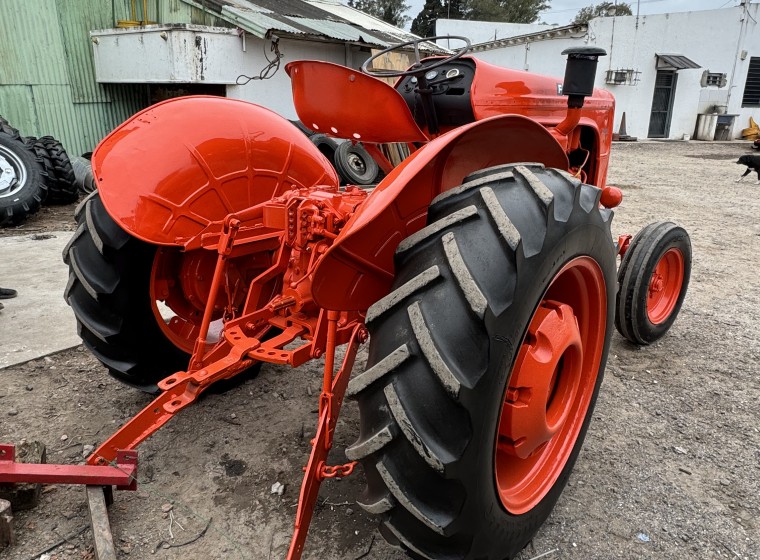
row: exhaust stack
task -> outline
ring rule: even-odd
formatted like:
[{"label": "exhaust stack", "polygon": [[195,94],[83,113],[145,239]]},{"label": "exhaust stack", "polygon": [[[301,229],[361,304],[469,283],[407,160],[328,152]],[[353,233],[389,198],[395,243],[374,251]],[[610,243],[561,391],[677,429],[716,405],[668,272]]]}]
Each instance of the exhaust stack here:
[{"label": "exhaust stack", "polygon": [[604,49],[596,47],[574,47],[563,50],[562,55],[568,55],[562,93],[568,96],[568,113],[565,119],[554,128],[555,135],[566,136],[576,127],[580,118],[580,109],[584,106],[585,98],[593,94],[596,71],[599,57],[607,54]]}]

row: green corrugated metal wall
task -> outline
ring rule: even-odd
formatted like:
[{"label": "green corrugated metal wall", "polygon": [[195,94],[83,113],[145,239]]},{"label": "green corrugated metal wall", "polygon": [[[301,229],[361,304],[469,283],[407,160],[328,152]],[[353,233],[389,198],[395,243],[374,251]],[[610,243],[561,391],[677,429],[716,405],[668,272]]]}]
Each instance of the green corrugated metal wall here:
[{"label": "green corrugated metal wall", "polygon": [[[99,84],[95,81],[89,30],[113,27],[116,19],[129,19],[129,0],[0,0],[0,113],[27,136],[52,135],[60,139],[72,155],[92,150],[99,140],[129,116],[148,105],[147,92],[145,85]],[[155,19],[156,0],[149,0],[149,10],[153,9]]]}]

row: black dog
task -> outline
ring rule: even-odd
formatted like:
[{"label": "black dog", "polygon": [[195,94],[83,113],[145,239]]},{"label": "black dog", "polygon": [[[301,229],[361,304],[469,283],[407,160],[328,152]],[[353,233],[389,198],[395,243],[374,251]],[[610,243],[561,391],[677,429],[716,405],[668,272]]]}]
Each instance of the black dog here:
[{"label": "black dog", "polygon": [[757,172],[758,178],[757,184],[760,184],[760,155],[744,155],[739,157],[737,164],[746,165],[747,169],[743,175],[735,182],[739,182],[753,171]]}]

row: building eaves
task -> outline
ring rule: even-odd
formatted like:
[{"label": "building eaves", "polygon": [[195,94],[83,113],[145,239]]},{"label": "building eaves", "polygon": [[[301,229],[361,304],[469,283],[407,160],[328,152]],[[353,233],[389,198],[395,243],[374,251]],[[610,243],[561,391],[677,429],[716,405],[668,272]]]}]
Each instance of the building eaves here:
[{"label": "building eaves", "polygon": [[531,42],[541,41],[564,38],[580,38],[585,36],[588,31],[588,24],[570,24],[570,25],[559,27],[549,27],[544,31],[542,31],[505,38],[473,45],[471,50],[475,52],[491,50]]},{"label": "building eaves", "polygon": [[[254,35],[263,38],[269,37],[273,34],[280,36],[291,36],[298,38],[347,43],[357,43],[375,47],[385,48],[397,43],[418,39],[417,36],[333,0],[181,0],[186,3],[213,14]],[[422,50],[444,52],[446,50],[428,42]]]}]

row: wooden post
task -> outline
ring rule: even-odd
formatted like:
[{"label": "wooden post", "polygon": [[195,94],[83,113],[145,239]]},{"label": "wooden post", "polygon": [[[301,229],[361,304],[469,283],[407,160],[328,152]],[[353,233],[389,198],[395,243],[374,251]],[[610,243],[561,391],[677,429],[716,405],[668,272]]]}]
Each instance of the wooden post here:
[{"label": "wooden post", "polygon": [[107,511],[103,486],[87,486],[86,490],[91,522],[91,527],[93,535],[96,560],[117,560],[116,554]]},{"label": "wooden post", "polygon": [[11,507],[11,503],[9,501],[0,499],[0,550],[1,550],[8,546],[12,546],[15,542],[13,527],[12,523],[13,519]]}]

